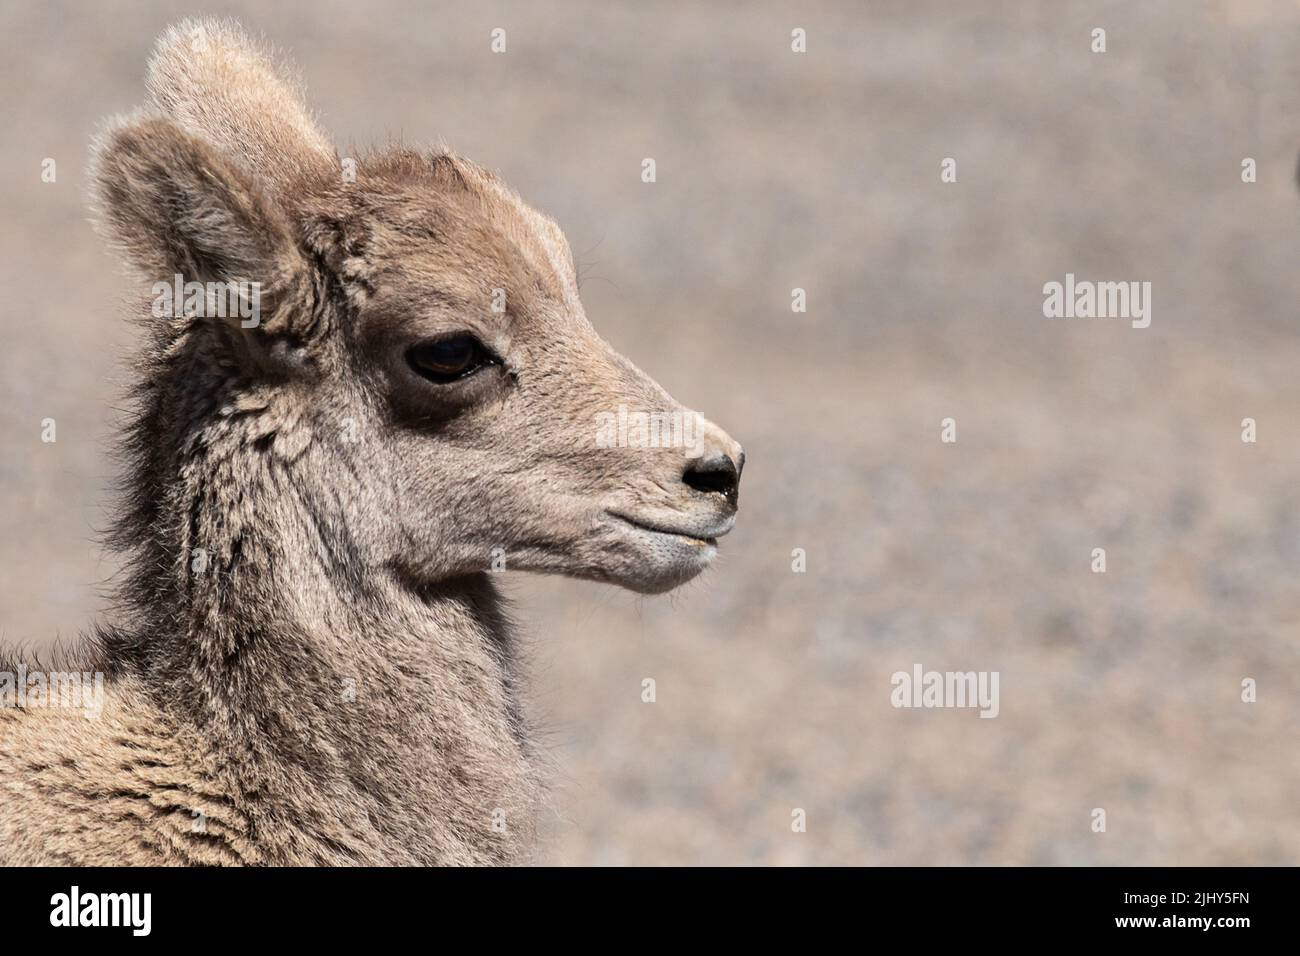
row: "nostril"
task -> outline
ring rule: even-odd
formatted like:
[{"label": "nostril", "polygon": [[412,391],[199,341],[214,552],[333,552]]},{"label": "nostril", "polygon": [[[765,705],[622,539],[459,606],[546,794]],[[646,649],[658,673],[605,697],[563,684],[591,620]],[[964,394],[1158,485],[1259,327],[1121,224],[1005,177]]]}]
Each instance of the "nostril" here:
[{"label": "nostril", "polygon": [[696,460],[689,463],[683,475],[683,482],[693,489],[705,493],[718,493],[723,495],[734,503],[738,489],[738,470],[731,458],[721,453],[710,457]]}]

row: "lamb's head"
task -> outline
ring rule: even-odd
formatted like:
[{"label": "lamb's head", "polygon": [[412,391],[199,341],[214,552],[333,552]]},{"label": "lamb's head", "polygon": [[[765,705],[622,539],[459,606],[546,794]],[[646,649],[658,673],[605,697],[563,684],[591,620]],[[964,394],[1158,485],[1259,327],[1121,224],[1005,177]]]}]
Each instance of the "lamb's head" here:
[{"label": "lamb's head", "polygon": [[[248,438],[286,467],[311,471],[304,483],[327,481],[330,461],[343,491],[330,495],[340,512],[325,518],[351,527],[353,554],[420,584],[493,567],[560,573],[614,582],[645,593],[666,590],[699,574],[734,521],[743,452],[724,431],[683,406],[596,335],[580,304],[572,256],[561,230],[482,168],[448,153],[393,150],[341,161],[307,114],[297,93],[232,25],[190,21],[168,32],[150,67],[151,108],[109,130],[98,147],[95,179],[105,224],[151,281],[252,282],[259,295],[255,325],[246,308],[229,318],[167,318],[173,347],[204,358],[203,376],[216,383],[208,414],[248,407]],[[257,424],[257,410],[284,408],[273,426]]]},{"label": "lamb's head", "polygon": [[646,591],[665,590],[703,570],[735,518],[742,451],[724,432],[681,406],[596,334],[580,305],[571,253],[558,227],[481,169],[455,156],[396,153],[358,162],[355,183],[336,184],[310,204],[308,233],[346,294],[337,322],[348,343],[338,361],[376,409],[364,431],[365,453],[384,456],[398,494],[393,519],[406,553],[397,556],[417,578],[492,565],[595,577]]}]

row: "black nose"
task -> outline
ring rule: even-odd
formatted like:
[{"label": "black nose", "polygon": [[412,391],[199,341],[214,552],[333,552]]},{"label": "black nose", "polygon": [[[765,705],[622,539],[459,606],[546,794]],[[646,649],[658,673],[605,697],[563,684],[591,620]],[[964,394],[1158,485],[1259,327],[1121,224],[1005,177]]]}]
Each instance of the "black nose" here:
[{"label": "black nose", "polygon": [[710,456],[692,460],[688,465],[683,476],[684,483],[695,490],[706,493],[720,493],[735,507],[738,497],[739,471],[735,462],[727,455],[719,453]]}]

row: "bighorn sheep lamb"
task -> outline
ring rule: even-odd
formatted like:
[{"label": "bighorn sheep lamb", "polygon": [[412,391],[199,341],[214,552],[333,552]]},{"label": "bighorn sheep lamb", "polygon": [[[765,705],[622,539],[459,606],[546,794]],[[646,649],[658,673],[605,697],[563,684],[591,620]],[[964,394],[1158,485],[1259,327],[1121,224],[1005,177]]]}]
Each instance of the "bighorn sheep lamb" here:
[{"label": "bighorn sheep lamb", "polygon": [[[112,540],[129,557],[116,619],[85,638],[69,666],[106,675],[103,710],[95,719],[62,707],[0,707],[0,864],[472,864],[525,860],[539,788],[528,734],[518,710],[512,634],[490,574],[497,566],[602,580],[647,593],[669,590],[705,569],[734,520],[743,452],[725,432],[685,409],[595,334],[580,305],[571,254],[561,230],[490,173],[451,153],[398,148],[341,160],[305,108],[299,89],[232,23],[198,19],[168,29],[149,63],[147,105],[110,125],[94,146],[93,183],[101,228],[152,286],[129,435],[126,501]],[[13,658],[0,669],[38,665]]]}]

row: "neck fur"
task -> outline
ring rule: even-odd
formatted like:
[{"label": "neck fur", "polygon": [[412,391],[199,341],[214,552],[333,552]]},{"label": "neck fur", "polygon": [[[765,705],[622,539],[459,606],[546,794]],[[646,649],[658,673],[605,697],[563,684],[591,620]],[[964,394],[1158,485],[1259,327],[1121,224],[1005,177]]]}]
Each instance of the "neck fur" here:
[{"label": "neck fur", "polygon": [[[345,858],[411,853],[411,861],[510,859],[529,833],[535,789],[513,690],[511,638],[501,599],[484,573],[420,586],[376,562],[354,524],[366,517],[349,512],[350,486],[363,478],[330,445],[316,440],[287,397],[249,393],[202,416],[147,400],[131,439],[137,463],[128,495],[137,505],[125,516],[116,536],[132,543],[132,570],[122,596],[127,623],[104,641],[110,667],[129,667],[172,715],[193,726],[226,784],[241,793],[259,795],[271,815],[338,832],[326,842],[349,847]],[[433,813],[446,825],[426,826]]]}]

